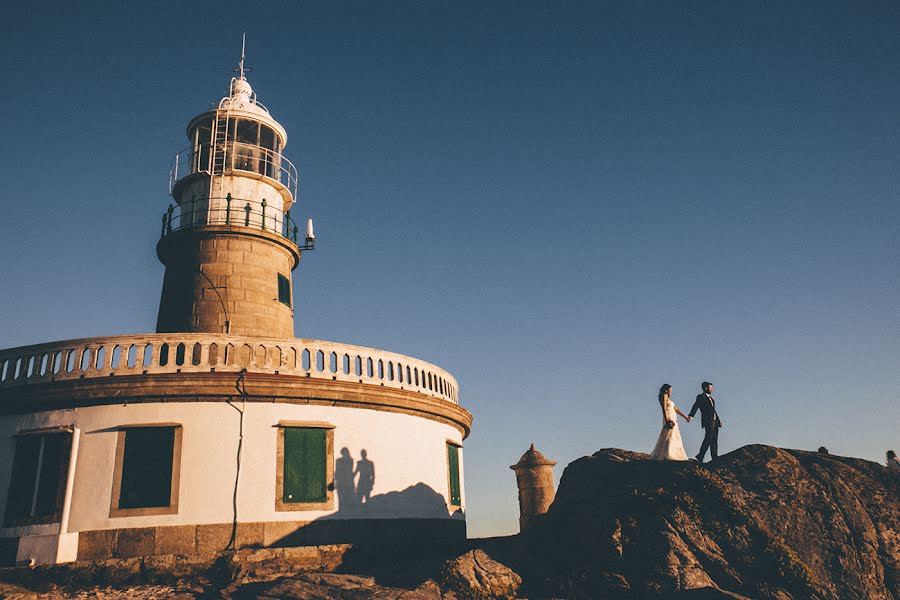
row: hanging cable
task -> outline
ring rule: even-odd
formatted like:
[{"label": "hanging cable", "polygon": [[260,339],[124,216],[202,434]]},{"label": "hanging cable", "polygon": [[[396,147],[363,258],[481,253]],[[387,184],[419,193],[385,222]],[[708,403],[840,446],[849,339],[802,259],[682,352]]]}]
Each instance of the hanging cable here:
[{"label": "hanging cable", "polygon": [[224,317],[224,326],[226,334],[230,333],[230,322],[227,307],[218,289],[228,289],[224,286],[218,287],[213,282],[202,270],[202,269],[198,267],[199,274],[209,283],[210,287],[216,294],[222,308]]},{"label": "hanging cable", "polygon": [[238,488],[241,464],[241,460],[243,437],[243,429],[244,413],[246,406],[247,395],[245,383],[245,377],[246,369],[242,369],[237,379],[235,386],[242,399],[241,408],[239,408],[229,400],[227,403],[239,413],[239,436],[236,457],[236,472],[233,491],[233,515],[232,528],[230,538],[225,550],[231,549],[235,549],[237,525],[238,521]]}]

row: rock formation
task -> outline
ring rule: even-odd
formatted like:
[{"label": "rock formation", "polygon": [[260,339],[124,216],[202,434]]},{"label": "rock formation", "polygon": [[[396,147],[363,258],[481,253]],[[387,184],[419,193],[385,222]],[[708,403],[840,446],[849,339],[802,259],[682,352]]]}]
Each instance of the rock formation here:
[{"label": "rock formation", "polygon": [[450,561],[446,564],[438,578],[441,588],[453,592],[457,598],[478,600],[489,598],[516,598],[518,590],[522,582],[521,577],[506,566],[494,560],[482,550],[478,549],[468,552]]},{"label": "rock formation", "polygon": [[583,598],[656,597],[698,588],[719,589],[761,599],[810,598],[892,600],[900,596],[900,476],[871,461],[752,444],[732,452],[711,467],[690,463],[647,461],[647,455],[607,448],[570,464],[565,470],[552,508],[529,533],[519,569],[529,584],[545,587],[544,593]]}]

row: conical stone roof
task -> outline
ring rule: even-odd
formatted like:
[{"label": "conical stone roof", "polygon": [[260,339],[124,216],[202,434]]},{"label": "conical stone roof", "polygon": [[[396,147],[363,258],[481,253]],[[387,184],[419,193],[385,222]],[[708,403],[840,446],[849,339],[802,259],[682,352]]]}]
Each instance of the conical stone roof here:
[{"label": "conical stone roof", "polygon": [[542,466],[553,466],[557,463],[548,459],[541,453],[537,451],[533,443],[532,443],[529,449],[521,457],[517,464],[510,466],[512,470],[527,469]]}]

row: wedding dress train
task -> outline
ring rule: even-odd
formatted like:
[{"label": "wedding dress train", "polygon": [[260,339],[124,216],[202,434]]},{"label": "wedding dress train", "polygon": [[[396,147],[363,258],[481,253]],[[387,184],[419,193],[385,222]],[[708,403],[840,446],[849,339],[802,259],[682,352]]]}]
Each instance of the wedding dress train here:
[{"label": "wedding dress train", "polygon": [[[660,460],[668,460],[687,461],[688,457],[684,448],[678,425],[674,402],[668,399],[665,404],[663,427],[655,446],[650,456],[651,459]],[[669,428],[665,425],[669,421],[674,422],[674,426]]]}]

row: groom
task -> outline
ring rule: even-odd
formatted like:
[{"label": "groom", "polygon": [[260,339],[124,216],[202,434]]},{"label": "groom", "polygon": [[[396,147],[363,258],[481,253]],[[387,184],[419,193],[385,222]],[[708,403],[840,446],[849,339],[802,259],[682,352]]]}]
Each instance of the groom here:
[{"label": "groom", "polygon": [[704,392],[697,396],[689,415],[692,418],[699,408],[701,415],[701,426],[705,431],[705,435],[699,452],[696,458],[699,463],[703,463],[707,449],[710,450],[711,461],[715,462],[718,458],[717,447],[719,429],[723,426],[715,408],[715,402],[711,394],[714,386],[708,382],[703,382],[701,387]]}]

